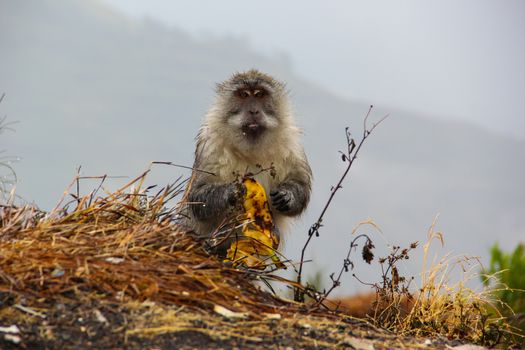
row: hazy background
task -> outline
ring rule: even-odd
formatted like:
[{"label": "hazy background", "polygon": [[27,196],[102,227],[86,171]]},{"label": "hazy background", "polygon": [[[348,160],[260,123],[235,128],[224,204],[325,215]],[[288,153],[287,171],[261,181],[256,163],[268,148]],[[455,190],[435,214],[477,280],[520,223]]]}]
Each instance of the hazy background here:
[{"label": "hazy background", "polygon": [[166,25],[184,29],[200,38],[215,37],[241,38],[253,49],[268,56],[286,59],[294,71],[340,96],[415,111],[437,118],[468,120],[496,131],[505,131],[523,139],[525,127],[524,108],[525,60],[525,4],[519,0],[501,2],[482,0],[455,1],[451,0],[423,2],[415,0],[387,1],[358,1],[336,0],[329,1],[271,0],[262,2],[206,0],[202,1],[128,0],[103,0],[108,4],[136,19],[149,18],[160,21]]},{"label": "hazy background", "polygon": [[[0,106],[0,115],[18,123],[12,126],[17,131],[0,134],[0,150],[22,159],[13,164],[18,176],[17,193],[45,209],[51,209],[81,164],[83,174],[137,176],[153,159],[191,165],[194,136],[213,97],[214,84],[228,77],[234,71],[255,67],[266,71],[287,82],[315,177],[313,202],[288,239],[285,254],[297,259],[309,225],[314,221],[344,166],[337,151],[345,148],[344,129],[347,125],[359,136],[368,104],[376,105],[372,118],[378,119],[388,112],[391,117],[372,135],[325,220],[322,236],[314,241],[307,255],[314,260],[308,273],[320,270],[330,273],[341,265],[354,224],[371,217],[382,227],[384,236],[373,235],[379,252],[386,252],[386,244],[408,245],[412,241],[425,241],[427,230],[437,212],[441,214],[437,228],[445,233],[445,247],[440,253],[477,255],[488,263],[488,248],[497,240],[508,250],[525,239],[525,189],[522,182],[525,177],[525,68],[525,4],[520,1],[419,1],[320,2],[173,1],[103,0],[0,0],[0,91],[7,94]],[[179,168],[156,168],[149,182],[163,185],[188,172]],[[377,270],[358,266],[359,278],[370,282],[378,279]],[[406,274],[418,274],[421,254],[417,252],[405,267]],[[364,288],[348,275],[344,281],[344,292]],[[84,192],[97,184],[84,183]],[[115,186],[128,180],[116,180],[109,184]]]}]

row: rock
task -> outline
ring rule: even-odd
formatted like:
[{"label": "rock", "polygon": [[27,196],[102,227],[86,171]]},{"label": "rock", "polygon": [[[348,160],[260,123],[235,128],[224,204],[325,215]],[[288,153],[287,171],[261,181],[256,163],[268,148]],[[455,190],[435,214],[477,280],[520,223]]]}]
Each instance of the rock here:
[{"label": "rock", "polygon": [[367,340],[354,337],[346,337],[343,342],[347,345],[351,345],[354,349],[359,350],[375,350],[375,348],[372,342]]}]

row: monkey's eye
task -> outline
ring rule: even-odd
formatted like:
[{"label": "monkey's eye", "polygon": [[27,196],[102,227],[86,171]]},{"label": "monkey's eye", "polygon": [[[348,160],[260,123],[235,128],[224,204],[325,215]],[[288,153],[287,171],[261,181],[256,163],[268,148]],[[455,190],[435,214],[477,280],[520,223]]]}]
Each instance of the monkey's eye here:
[{"label": "monkey's eye", "polygon": [[242,98],[248,98],[250,96],[250,92],[247,90],[243,90],[239,91],[239,96]]},{"label": "monkey's eye", "polygon": [[264,96],[265,95],[265,91],[263,90],[255,90],[253,94],[255,98],[256,97],[260,97],[259,98]]}]

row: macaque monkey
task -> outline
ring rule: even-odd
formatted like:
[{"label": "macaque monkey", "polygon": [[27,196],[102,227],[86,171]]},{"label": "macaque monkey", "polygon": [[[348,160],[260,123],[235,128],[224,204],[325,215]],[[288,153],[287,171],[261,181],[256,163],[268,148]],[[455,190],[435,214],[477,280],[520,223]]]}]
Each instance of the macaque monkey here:
[{"label": "macaque monkey", "polygon": [[300,140],[301,132],[295,124],[284,84],[267,75],[256,70],[250,70],[245,72],[235,74],[229,79],[217,85],[215,102],[207,114],[196,139],[194,170],[186,192],[187,216],[190,228],[201,237],[209,237],[231,218],[238,214],[239,203],[242,203],[243,186],[238,179],[249,172],[263,186],[268,196],[275,226],[280,234],[286,232],[290,220],[304,211],[310,199],[312,174]]}]

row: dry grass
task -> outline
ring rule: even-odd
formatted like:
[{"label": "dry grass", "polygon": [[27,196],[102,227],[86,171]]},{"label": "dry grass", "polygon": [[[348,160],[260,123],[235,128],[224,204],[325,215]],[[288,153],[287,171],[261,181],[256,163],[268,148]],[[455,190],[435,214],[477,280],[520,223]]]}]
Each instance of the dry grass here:
[{"label": "dry grass", "polygon": [[[408,249],[394,251],[386,261],[388,266],[383,275],[383,283],[376,285],[376,300],[369,316],[371,322],[381,327],[407,336],[426,337],[444,336],[450,339],[459,339],[492,346],[509,340],[518,331],[510,326],[507,321],[497,310],[496,305],[499,301],[495,299],[492,291],[488,289],[478,291],[467,287],[470,281],[478,281],[481,265],[477,258],[446,256],[438,260],[430,260],[430,245],[437,240],[443,244],[443,234],[434,231],[435,221],[429,229],[428,239],[423,248],[424,255],[421,276],[421,284],[415,293],[408,287],[412,280],[399,276],[397,263],[407,257],[411,249],[415,249],[415,243]],[[462,279],[454,284],[452,274],[457,269],[461,270]]]},{"label": "dry grass", "polygon": [[[181,193],[185,183],[179,182],[153,193],[151,188],[143,188],[147,172],[116,191],[99,197],[95,191],[88,195],[66,193],[61,204],[49,214],[32,207],[0,206],[0,321],[18,324],[26,334],[32,334],[33,347],[73,348],[93,343],[95,348],[121,346],[136,348],[153,345],[167,348],[182,344],[189,348],[217,343],[219,347],[258,348],[278,341],[280,345],[307,348],[329,348],[356,347],[360,337],[368,337],[367,344],[377,349],[393,347],[419,348],[424,340],[398,336],[444,336],[486,343],[488,321],[480,318],[482,296],[464,288],[456,289],[446,287],[443,262],[428,270],[411,312],[405,317],[382,314],[371,323],[350,318],[341,313],[324,310],[323,305],[292,302],[263,291],[252,282],[258,278],[277,278],[270,274],[229,267],[208,253],[177,224],[173,202]],[[405,296],[397,291],[380,302],[389,304],[388,312],[395,312]],[[228,316],[216,310],[219,305],[234,313]],[[446,348],[446,342],[435,342],[436,348]],[[74,188],[82,178],[76,178],[69,187]],[[293,282],[283,281],[294,287],[302,288]]]},{"label": "dry grass", "polygon": [[[77,193],[64,195],[65,202],[48,214],[30,206],[18,207],[6,205],[0,207],[0,323],[16,324],[21,330],[23,344],[30,348],[109,348],[116,347],[137,348],[152,347],[171,348],[228,347],[259,348],[278,341],[280,345],[307,348],[332,348],[351,347],[358,337],[367,336],[377,349],[398,345],[402,342],[417,344],[417,339],[403,339],[375,328],[368,323],[316,307],[284,300],[261,290],[252,282],[263,275],[248,270],[231,268],[209,254],[176,223],[173,206],[167,204],[182,192],[183,182],[155,192],[142,188],[147,172],[117,191],[99,197],[96,191],[83,197]],[[0,346],[9,348],[12,344],[0,335]],[[81,178],[76,178],[69,187],[75,188]],[[225,315],[218,306],[229,309]]]},{"label": "dry grass", "polygon": [[218,304],[226,305],[235,310],[264,310],[275,312],[275,302],[268,306],[268,295],[259,292],[242,271],[228,268],[205,252],[200,245],[182,231],[173,221],[174,211],[166,209],[165,203],[181,192],[182,184],[168,187],[151,196],[141,190],[145,174],[121,189],[104,197],[87,196],[79,197],[73,194],[74,200],[48,214],[43,213],[32,207],[15,208],[6,206],[1,208],[0,252],[0,291],[31,299],[61,298],[70,299],[82,294],[115,298],[122,301],[131,300],[149,300],[205,308]]}]

